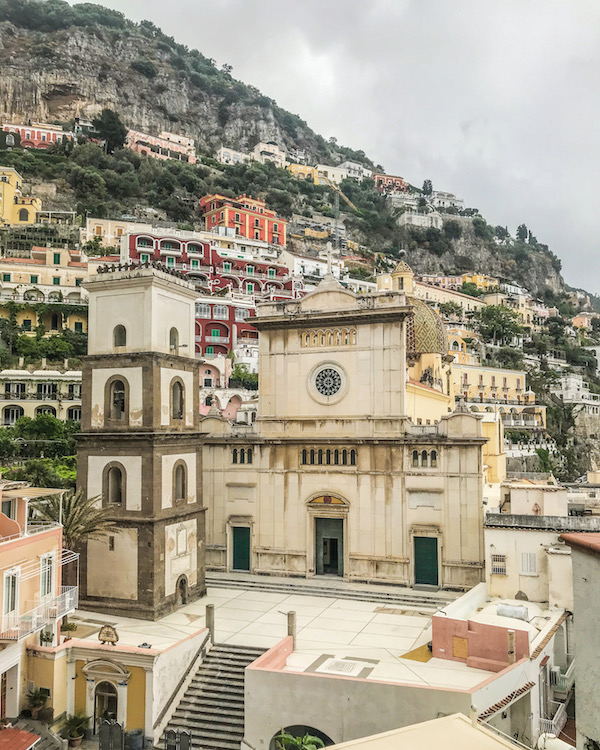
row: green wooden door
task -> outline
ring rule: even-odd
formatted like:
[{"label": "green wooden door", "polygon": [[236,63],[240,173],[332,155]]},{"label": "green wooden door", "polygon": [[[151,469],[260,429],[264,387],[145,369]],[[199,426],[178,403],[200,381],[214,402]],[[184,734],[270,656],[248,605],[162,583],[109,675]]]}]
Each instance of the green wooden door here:
[{"label": "green wooden door", "polygon": [[233,527],[233,569],[241,571],[250,571],[250,528],[244,527]]},{"label": "green wooden door", "polygon": [[438,585],[438,540],[434,537],[414,537],[415,567],[415,584]]}]

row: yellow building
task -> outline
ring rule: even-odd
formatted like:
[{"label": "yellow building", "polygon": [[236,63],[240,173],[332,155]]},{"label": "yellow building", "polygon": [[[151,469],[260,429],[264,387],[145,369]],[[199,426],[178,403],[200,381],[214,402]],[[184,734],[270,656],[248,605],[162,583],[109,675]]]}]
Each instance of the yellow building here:
[{"label": "yellow building", "polygon": [[535,393],[527,388],[525,371],[466,365],[455,363],[452,368],[454,392],[465,399],[471,411],[475,413],[500,413],[505,429],[546,429],[546,407],[535,403]]},{"label": "yellow building", "polygon": [[480,364],[479,346],[480,340],[478,334],[468,329],[461,327],[454,327],[448,326],[449,354],[453,357],[453,361],[458,364],[476,365]]},{"label": "yellow building", "polygon": [[498,286],[499,282],[498,278],[491,277],[484,274],[472,273],[464,273],[462,276],[462,283],[466,284],[470,283],[475,284],[478,289],[485,291]]},{"label": "yellow building", "polygon": [[6,226],[11,225],[23,225],[36,223],[36,213],[42,209],[42,203],[39,198],[22,195],[23,178],[13,167],[0,167],[0,223]]},{"label": "yellow building", "polygon": [[[453,302],[458,305],[462,310],[463,315],[471,314],[476,311],[486,306],[486,303],[482,299],[469,296],[453,290],[418,281],[413,281],[413,290],[412,294],[416,297],[426,302],[434,308],[438,308],[440,304]],[[376,279],[378,291],[394,290],[394,283],[393,279],[394,273],[388,274],[380,274]]]},{"label": "yellow building", "polygon": [[301,164],[292,163],[287,166],[287,169],[291,174],[299,179],[306,180],[312,180],[315,184],[319,184],[319,172],[317,168]]}]

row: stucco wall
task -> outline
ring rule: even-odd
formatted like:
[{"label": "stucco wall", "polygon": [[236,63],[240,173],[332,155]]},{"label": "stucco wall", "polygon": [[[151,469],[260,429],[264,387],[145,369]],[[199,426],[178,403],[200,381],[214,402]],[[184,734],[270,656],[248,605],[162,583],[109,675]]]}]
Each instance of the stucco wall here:
[{"label": "stucco wall", "polygon": [[576,699],[577,723],[577,749],[583,750],[587,738],[600,744],[600,712],[598,708],[598,687],[600,683],[600,640],[598,636],[600,619],[600,598],[598,594],[598,583],[600,579],[600,559],[598,555],[572,548],[574,601],[575,613],[574,623],[577,695]]},{"label": "stucco wall", "polygon": [[87,546],[87,594],[91,596],[136,600],[138,592],[138,532],[136,528],[122,528],[110,535],[114,540],[114,550],[109,550],[109,537],[89,540]]},{"label": "stucco wall", "polygon": [[87,498],[102,496],[103,486],[102,488],[103,473],[105,466],[112,462],[119,462],[126,470],[125,484],[125,510],[137,511],[141,510],[142,506],[141,486],[142,482],[141,472],[142,462],[142,456],[129,456],[121,454],[109,455],[88,456],[88,475]]},{"label": "stucco wall", "polygon": [[303,725],[315,728],[329,736],[336,743],[343,742],[434,718],[440,713],[449,714],[460,712],[469,715],[470,695],[466,693],[439,690],[361,680],[353,680],[302,673],[273,672],[250,668],[245,671],[245,730],[244,741],[246,745],[257,750],[268,750],[271,738],[280,731],[282,726]]}]

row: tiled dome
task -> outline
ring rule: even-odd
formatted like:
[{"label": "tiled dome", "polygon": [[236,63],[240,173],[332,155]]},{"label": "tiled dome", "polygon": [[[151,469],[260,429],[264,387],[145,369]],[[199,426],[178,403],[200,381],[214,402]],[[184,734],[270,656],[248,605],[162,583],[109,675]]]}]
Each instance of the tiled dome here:
[{"label": "tiled dome", "polygon": [[425,302],[412,296],[409,301],[413,308],[413,314],[407,319],[407,354],[438,353],[444,355],[448,354],[448,342],[447,333],[442,319],[438,313]]}]

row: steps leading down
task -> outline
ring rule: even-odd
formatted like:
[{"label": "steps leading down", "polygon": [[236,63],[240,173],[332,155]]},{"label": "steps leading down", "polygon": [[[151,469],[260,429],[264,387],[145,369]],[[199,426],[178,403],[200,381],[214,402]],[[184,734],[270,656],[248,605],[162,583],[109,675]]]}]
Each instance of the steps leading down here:
[{"label": "steps leading down", "polygon": [[264,652],[264,649],[239,646],[227,644],[213,646],[196,673],[166,728],[191,732],[193,749],[200,748],[204,750],[239,750],[244,731],[244,669]]}]

